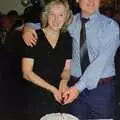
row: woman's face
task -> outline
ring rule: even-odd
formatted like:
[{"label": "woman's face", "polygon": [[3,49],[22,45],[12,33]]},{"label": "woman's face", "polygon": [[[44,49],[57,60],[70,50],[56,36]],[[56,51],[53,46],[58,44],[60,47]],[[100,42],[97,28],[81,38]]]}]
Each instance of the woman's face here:
[{"label": "woman's face", "polygon": [[66,18],[66,9],[64,5],[62,4],[56,4],[50,8],[48,15],[48,27],[54,31],[59,31],[62,27],[65,22]]}]

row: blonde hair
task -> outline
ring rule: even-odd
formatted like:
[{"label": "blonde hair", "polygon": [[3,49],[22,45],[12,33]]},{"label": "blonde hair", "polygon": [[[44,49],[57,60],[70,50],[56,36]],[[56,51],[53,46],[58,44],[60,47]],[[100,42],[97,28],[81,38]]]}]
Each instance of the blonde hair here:
[{"label": "blonde hair", "polygon": [[46,5],[45,6],[43,10],[42,10],[40,19],[41,21],[41,28],[43,28],[47,27],[48,23],[48,14],[50,10],[52,7],[53,6],[57,4],[59,4],[57,5],[61,4],[65,7],[67,15],[66,16],[66,20],[61,30],[61,32],[65,32],[67,30],[67,26],[72,22],[73,16],[72,11],[71,11],[67,0],[52,0]]}]

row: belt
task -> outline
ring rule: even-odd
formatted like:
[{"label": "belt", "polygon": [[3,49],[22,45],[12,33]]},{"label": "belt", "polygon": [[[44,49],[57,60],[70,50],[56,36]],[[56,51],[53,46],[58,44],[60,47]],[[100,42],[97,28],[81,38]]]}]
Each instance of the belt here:
[{"label": "belt", "polygon": [[[98,85],[103,85],[107,84],[112,83],[114,76],[111,77],[103,78],[99,80]],[[68,85],[71,86],[75,84],[75,83],[79,81],[80,77],[76,78],[78,77],[71,76],[70,81],[69,79]]]},{"label": "belt", "polygon": [[100,79],[98,83],[98,85],[103,85],[107,84],[112,83],[113,79],[113,77],[108,77],[106,78]]}]

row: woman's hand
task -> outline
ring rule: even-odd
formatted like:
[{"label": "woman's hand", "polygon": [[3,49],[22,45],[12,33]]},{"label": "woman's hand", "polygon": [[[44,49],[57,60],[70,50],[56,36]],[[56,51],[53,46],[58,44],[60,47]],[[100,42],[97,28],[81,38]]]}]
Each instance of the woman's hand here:
[{"label": "woman's hand", "polygon": [[59,91],[61,96],[62,101],[61,99],[61,104],[65,104],[63,103],[64,101],[63,95],[65,91],[66,92],[68,90],[67,81],[65,80],[61,80],[59,87]]},{"label": "woman's hand", "polygon": [[58,89],[54,87],[55,88],[52,88],[51,92],[52,92],[54,97],[57,102],[61,103],[62,100],[61,95]]},{"label": "woman's hand", "polygon": [[66,80],[61,80],[59,87],[59,91],[61,94],[61,95],[68,89],[67,82]]}]

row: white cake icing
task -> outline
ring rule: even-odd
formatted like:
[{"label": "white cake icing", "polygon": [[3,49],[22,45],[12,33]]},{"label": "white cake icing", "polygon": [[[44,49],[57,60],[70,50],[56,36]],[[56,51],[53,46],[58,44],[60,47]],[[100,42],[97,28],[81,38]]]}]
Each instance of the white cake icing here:
[{"label": "white cake icing", "polygon": [[40,120],[80,120],[78,118],[70,114],[62,113],[50,113],[52,114],[48,114],[42,117]]}]

